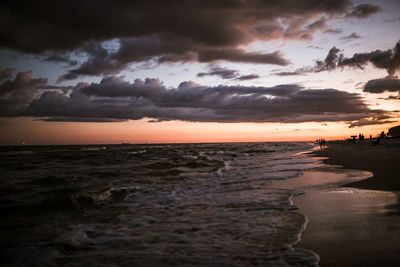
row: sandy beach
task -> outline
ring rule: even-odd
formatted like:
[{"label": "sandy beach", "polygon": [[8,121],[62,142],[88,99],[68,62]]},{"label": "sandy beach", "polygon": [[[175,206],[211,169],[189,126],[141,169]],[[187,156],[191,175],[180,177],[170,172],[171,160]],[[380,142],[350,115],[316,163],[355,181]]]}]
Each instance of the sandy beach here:
[{"label": "sandy beach", "polygon": [[294,198],[294,202],[308,218],[308,224],[298,247],[316,252],[320,257],[320,266],[400,266],[400,258],[400,140],[384,140],[382,144],[373,146],[368,142],[353,144],[342,142],[328,143],[327,148],[313,152],[317,157],[324,157],[323,162],[331,165],[304,172],[303,176],[289,180],[275,186],[283,188],[295,188],[304,189],[305,193]]},{"label": "sandy beach", "polygon": [[390,140],[383,140],[381,144],[372,146],[368,139],[361,143],[354,144],[346,142],[332,142],[328,143],[327,149],[319,150],[315,153],[321,157],[329,157],[323,161],[331,165],[339,165],[346,169],[353,169],[373,172],[373,177],[369,179],[364,180],[350,184],[348,186],[365,189],[393,191],[400,191],[400,139],[392,139]]}]

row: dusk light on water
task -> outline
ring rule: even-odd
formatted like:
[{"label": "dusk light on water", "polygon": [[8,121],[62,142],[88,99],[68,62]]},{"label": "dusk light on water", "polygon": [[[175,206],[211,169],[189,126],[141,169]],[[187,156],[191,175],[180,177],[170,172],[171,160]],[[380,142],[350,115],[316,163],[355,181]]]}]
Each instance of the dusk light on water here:
[{"label": "dusk light on water", "polygon": [[3,0],[0,4],[0,165],[1,263],[10,266],[368,266],[400,266],[400,177],[400,0],[230,0],[46,1]]}]

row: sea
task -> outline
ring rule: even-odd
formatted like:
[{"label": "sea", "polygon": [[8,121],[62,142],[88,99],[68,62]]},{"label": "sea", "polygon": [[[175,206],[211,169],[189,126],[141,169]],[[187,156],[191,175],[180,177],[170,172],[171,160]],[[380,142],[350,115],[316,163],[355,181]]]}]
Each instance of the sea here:
[{"label": "sea", "polygon": [[156,144],[29,146],[0,147],[0,264],[11,266],[318,266],[318,255],[311,251],[296,248],[307,225],[307,218],[298,209],[291,199],[304,191],[272,188],[273,182],[300,176],[304,170],[314,168],[321,163],[304,152],[313,149],[314,143],[295,142],[281,143]]}]

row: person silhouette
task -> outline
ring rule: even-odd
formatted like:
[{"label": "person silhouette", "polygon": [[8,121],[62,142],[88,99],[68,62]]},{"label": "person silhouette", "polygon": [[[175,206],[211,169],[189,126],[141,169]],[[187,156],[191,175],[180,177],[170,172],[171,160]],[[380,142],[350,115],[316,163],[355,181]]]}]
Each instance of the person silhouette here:
[{"label": "person silhouette", "polygon": [[321,149],[325,146],[325,139],[319,139],[320,150]]}]

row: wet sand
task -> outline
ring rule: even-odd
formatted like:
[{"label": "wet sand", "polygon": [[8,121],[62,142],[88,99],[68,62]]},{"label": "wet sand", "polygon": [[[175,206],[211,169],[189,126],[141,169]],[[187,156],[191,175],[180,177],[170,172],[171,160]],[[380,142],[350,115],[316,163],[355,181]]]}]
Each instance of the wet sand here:
[{"label": "wet sand", "polygon": [[400,266],[400,156],[400,143],[396,140],[389,140],[378,146],[374,146],[366,142],[362,144],[330,143],[326,149],[313,152],[316,156],[325,157],[322,162],[339,166],[326,166],[307,171],[302,176],[273,184],[272,187],[294,189],[305,192],[295,197],[293,201],[308,218],[308,223],[297,248],[312,250],[320,256],[320,266]]},{"label": "wet sand", "polygon": [[306,229],[303,233],[302,239],[298,247],[314,251],[320,258],[320,266],[400,266],[400,218],[397,206],[399,202],[399,194],[390,192],[349,188],[342,188],[335,190],[322,190],[310,191],[306,194],[296,197],[294,202],[308,218],[308,224]]},{"label": "wet sand", "polygon": [[373,177],[372,178],[349,184],[348,186],[365,189],[393,191],[400,191],[400,137],[399,139],[383,140],[381,144],[377,145],[371,145],[370,141],[366,140],[362,143],[358,143],[354,144],[346,142],[327,143],[327,149],[316,151],[316,155],[323,157],[329,157],[324,162],[331,165],[340,165],[345,169],[351,169],[369,171],[373,173]]}]

